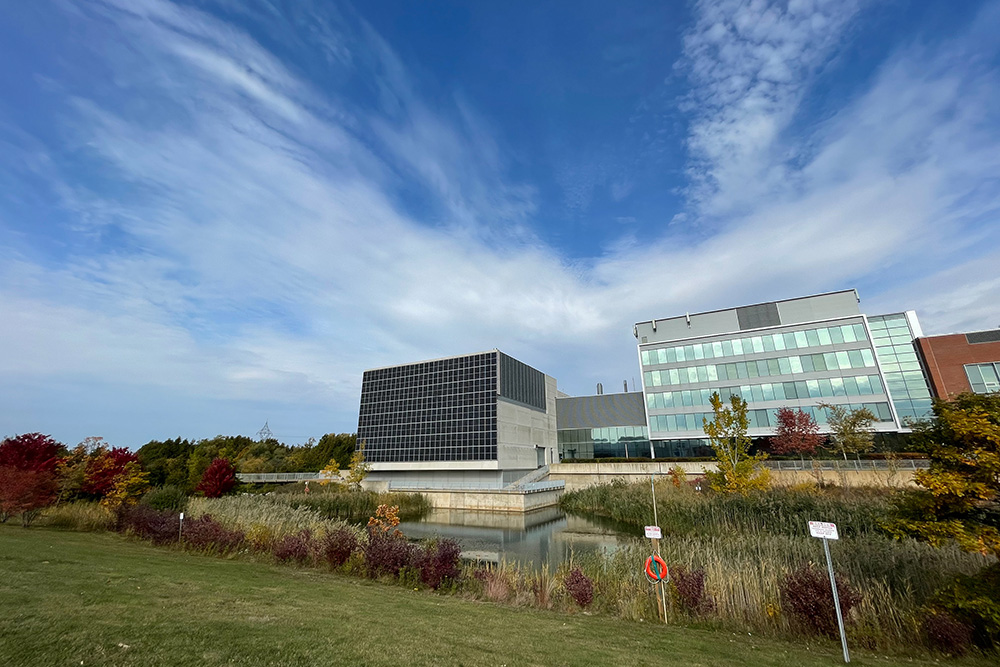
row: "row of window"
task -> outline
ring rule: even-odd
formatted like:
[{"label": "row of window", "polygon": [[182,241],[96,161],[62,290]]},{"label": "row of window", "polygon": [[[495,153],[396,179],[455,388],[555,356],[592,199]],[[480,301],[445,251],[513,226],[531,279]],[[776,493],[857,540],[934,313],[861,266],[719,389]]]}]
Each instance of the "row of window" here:
[{"label": "row of window", "polygon": [[647,394],[646,399],[648,409],[710,405],[710,399],[713,392],[718,392],[723,402],[728,401],[731,395],[735,394],[740,396],[749,403],[766,401],[847,396],[877,395],[885,393],[878,375],[864,375],[847,377],[747,385],[695,390],[682,390],[670,392],[656,392]]},{"label": "row of window", "polygon": [[641,351],[641,361],[643,365],[651,365],[673,363],[696,360],[737,356],[760,353],[807,348],[833,344],[850,343],[867,340],[863,324],[845,325],[824,327],[784,333],[767,334],[749,337]]},{"label": "row of window", "polygon": [[630,442],[640,440],[649,442],[646,426],[619,426],[617,427],[605,427],[589,429],[565,429],[557,431],[557,442],[564,443],[608,442],[613,443],[628,441]]},{"label": "row of window", "polygon": [[645,371],[643,375],[645,387],[649,387],[740,379],[861,368],[875,368],[874,357],[870,349],[855,350],[796,356],[702,366],[677,368],[655,371]]},{"label": "row of window", "polygon": [[496,444],[475,446],[457,445],[449,445],[438,447],[395,447],[372,450],[366,447],[366,459],[372,463],[392,462],[437,461],[497,460],[497,449]]},{"label": "row of window", "polygon": [[1000,391],[1000,362],[994,363],[969,364],[964,366],[972,390],[977,393],[990,393]]},{"label": "row of window", "polygon": [[[670,415],[650,415],[650,427],[653,432],[694,431],[703,429],[703,420],[714,421],[714,413],[710,412],[693,413]],[[762,409],[748,410],[747,414],[750,428],[760,428],[775,427],[777,423],[776,413],[778,409]],[[892,422],[892,416],[888,403],[879,403],[845,404],[848,409],[855,409],[863,407],[869,409],[879,422]],[[810,413],[818,424],[827,424],[827,414],[825,409],[809,406],[801,408],[804,412]]]}]

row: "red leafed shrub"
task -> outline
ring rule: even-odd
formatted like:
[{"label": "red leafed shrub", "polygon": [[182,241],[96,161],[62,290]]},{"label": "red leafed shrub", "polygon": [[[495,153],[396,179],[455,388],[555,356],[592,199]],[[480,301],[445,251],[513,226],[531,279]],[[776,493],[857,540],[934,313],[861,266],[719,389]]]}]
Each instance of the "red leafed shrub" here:
[{"label": "red leafed shrub", "polygon": [[[838,636],[838,627],[831,585],[827,572],[809,564],[786,576],[780,585],[780,596],[782,608],[805,628],[817,633],[833,637]],[[837,590],[843,617],[848,622],[850,610],[861,601],[860,595],[845,581],[840,576],[836,576]]]},{"label": "red leafed shrub", "polygon": [[566,577],[564,581],[564,586],[566,590],[575,602],[583,609],[592,603],[593,597],[593,585],[591,580],[578,568],[574,568]]},{"label": "red leafed shrub", "polygon": [[46,435],[39,433],[30,433],[8,438],[0,442],[0,467],[10,467],[21,470],[33,470],[54,473],[61,457],[65,452],[65,446]]},{"label": "red leafed shrub", "polygon": [[461,549],[456,541],[448,539],[441,539],[427,544],[419,560],[420,576],[423,583],[434,589],[439,588],[445,580],[456,580],[460,572],[459,564]]},{"label": "red leafed shrub", "polygon": [[924,616],[921,620],[921,630],[926,643],[932,648],[954,656],[961,656],[967,652],[973,641],[973,629],[947,612],[934,611]]},{"label": "red leafed shrub", "polygon": [[84,493],[93,496],[103,498],[113,489],[117,478],[125,472],[126,467],[130,462],[134,462],[138,465],[138,456],[126,448],[113,448],[104,451],[90,458],[86,465],[83,484],[80,490]]},{"label": "red leafed shrub", "polygon": [[318,551],[321,557],[332,567],[338,567],[344,564],[359,545],[356,535],[345,528],[341,528],[323,536],[318,545]]},{"label": "red leafed shrub", "polygon": [[168,544],[177,540],[180,524],[179,513],[167,510],[157,510],[145,505],[139,505],[122,509],[119,513],[117,526],[118,532],[131,532],[158,545]]},{"label": "red leafed shrub", "polygon": [[215,458],[205,471],[196,489],[204,493],[205,497],[216,498],[223,496],[234,488],[237,484],[236,471],[227,458]]},{"label": "red leafed shrub", "polygon": [[715,604],[711,597],[707,595],[705,587],[705,571],[701,569],[688,569],[680,565],[675,565],[670,571],[670,578],[672,591],[680,606],[688,612],[694,615],[708,613],[714,610]]},{"label": "red leafed shrub", "polygon": [[274,545],[273,550],[274,556],[281,562],[293,562],[301,564],[305,564],[310,558],[315,549],[311,533],[307,528],[295,534],[285,536]]},{"label": "red leafed shrub", "polygon": [[41,511],[45,507],[54,502],[58,491],[57,481],[53,472],[45,470],[18,469],[12,466],[2,466],[0,470],[0,522],[4,522],[11,516],[20,515],[23,526],[28,527]]},{"label": "red leafed shrub", "polygon": [[375,531],[369,531],[369,539],[362,546],[368,577],[375,578],[382,575],[398,576],[402,569],[411,565],[418,554],[417,548],[410,544],[401,534]]},{"label": "red leafed shrub", "polygon": [[242,547],[245,542],[245,533],[238,529],[228,529],[209,515],[204,515],[193,519],[186,519],[183,523],[183,540],[185,545],[199,549],[219,553],[229,553],[237,550]]}]

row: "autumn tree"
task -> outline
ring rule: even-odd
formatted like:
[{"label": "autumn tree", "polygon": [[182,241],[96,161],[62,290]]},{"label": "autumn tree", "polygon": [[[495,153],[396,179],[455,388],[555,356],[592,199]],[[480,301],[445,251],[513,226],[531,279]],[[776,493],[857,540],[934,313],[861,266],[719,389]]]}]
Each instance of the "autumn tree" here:
[{"label": "autumn tree", "polygon": [[874,446],[874,433],[872,427],[876,419],[873,413],[866,408],[850,409],[844,406],[822,403],[817,406],[827,410],[827,421],[831,429],[831,443],[835,450],[841,452],[846,462],[849,453],[858,456],[862,453],[870,451]]},{"label": "autumn tree", "polygon": [[1000,394],[983,395],[964,393],[949,401],[935,400],[932,420],[914,425],[914,442],[929,455],[929,468],[915,472],[914,480],[920,488],[905,492],[897,498],[895,516],[889,527],[897,537],[909,536],[938,545],[952,540],[965,550],[990,555],[1000,559]]},{"label": "autumn tree", "polygon": [[355,490],[360,490],[361,484],[366,477],[371,468],[370,464],[366,460],[364,452],[367,443],[363,440],[357,444],[357,447],[351,457],[347,481]]},{"label": "autumn tree", "polygon": [[803,462],[805,454],[813,454],[817,448],[823,444],[824,437],[819,434],[819,426],[811,415],[800,408],[794,410],[788,407],[782,407],[776,413],[777,425],[775,435],[768,440],[772,452],[776,454],[798,454]]},{"label": "autumn tree", "polygon": [[228,459],[222,458],[216,458],[207,467],[196,490],[202,492],[207,498],[217,498],[223,496],[234,488],[238,482],[235,469]]},{"label": "autumn tree", "polygon": [[111,488],[100,501],[101,506],[114,513],[122,509],[136,505],[149,488],[148,473],[144,472],[136,459],[127,462],[121,470],[113,479]]},{"label": "autumn tree", "polygon": [[327,465],[321,470],[320,475],[321,479],[320,484],[324,486],[335,480],[340,481],[340,465],[336,458],[331,458]]},{"label": "autumn tree", "polygon": [[49,436],[38,433],[30,433],[0,440],[0,522],[4,522],[12,516],[19,515],[25,528],[36,518],[43,508],[55,501],[57,491],[56,470],[65,447]]},{"label": "autumn tree", "polygon": [[769,486],[769,471],[759,464],[766,458],[766,454],[750,454],[751,439],[747,434],[749,424],[747,402],[735,393],[730,398],[730,406],[725,408],[717,392],[713,394],[710,400],[713,411],[713,420],[703,419],[703,429],[708,437],[717,462],[717,472],[705,471],[711,486],[716,491],[747,493],[753,490],[764,489]]},{"label": "autumn tree", "polygon": [[124,472],[127,465],[133,462],[138,465],[138,459],[135,453],[126,448],[108,448],[102,445],[88,460],[85,468],[84,479],[81,489],[83,493],[99,498],[104,498],[114,489],[116,478]]}]

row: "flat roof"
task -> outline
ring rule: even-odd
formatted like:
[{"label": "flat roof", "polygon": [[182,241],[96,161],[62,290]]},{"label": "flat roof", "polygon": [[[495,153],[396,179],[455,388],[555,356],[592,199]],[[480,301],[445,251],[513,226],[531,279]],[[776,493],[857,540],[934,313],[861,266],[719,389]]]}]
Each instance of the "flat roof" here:
[{"label": "flat roof", "polygon": [[701,315],[735,310],[741,308],[757,306],[772,303],[784,303],[815,298],[823,296],[853,292],[856,298],[861,301],[856,289],[852,288],[851,289],[839,290],[814,294],[806,296],[747,304],[736,306],[692,313],[687,313],[684,315],[679,315],[636,322],[635,325],[657,322],[689,316]]}]

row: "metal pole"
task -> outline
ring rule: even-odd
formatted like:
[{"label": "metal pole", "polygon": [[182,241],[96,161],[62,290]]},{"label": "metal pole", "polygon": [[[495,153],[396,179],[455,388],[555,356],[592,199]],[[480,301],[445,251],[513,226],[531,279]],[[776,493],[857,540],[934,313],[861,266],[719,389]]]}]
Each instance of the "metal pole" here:
[{"label": "metal pole", "polygon": [[849,663],[850,659],[849,654],[844,626],[835,579],[831,556],[828,544],[829,540],[824,537],[823,540],[824,547],[835,607],[839,629],[845,663]]},{"label": "metal pole", "polygon": [[[667,622],[667,618],[666,595],[662,578],[659,582],[659,595],[663,613],[663,618],[665,625]],[[651,490],[654,514],[654,525],[659,527],[657,512],[655,493],[655,475],[651,474]],[[659,555],[658,539],[652,539],[653,548],[656,555]]]}]

